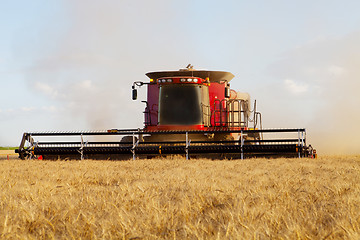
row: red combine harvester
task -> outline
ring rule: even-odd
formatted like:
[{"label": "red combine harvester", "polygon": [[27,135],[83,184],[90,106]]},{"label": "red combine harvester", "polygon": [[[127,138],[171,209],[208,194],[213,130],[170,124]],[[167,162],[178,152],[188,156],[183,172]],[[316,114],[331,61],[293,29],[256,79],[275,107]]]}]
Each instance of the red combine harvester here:
[{"label": "red combine harvester", "polygon": [[145,113],[144,129],[113,129],[105,131],[63,132],[30,132],[24,133],[20,146],[16,151],[21,159],[42,157],[44,159],[56,159],[60,158],[81,159],[87,158],[96,159],[122,159],[132,157],[150,157],[167,155],[184,154],[188,160],[190,157],[229,158],[233,159],[258,156],[273,157],[283,156],[288,157],[314,157],[315,150],[306,145],[306,129],[262,129],[261,114],[256,111],[256,100],[251,111],[250,96],[230,89],[230,82],[234,75],[229,72],[219,71],[194,70],[190,64],[186,69],[181,69],[177,71],[168,71],[150,72],[145,74],[150,78],[150,82],[134,82],[132,89],[133,100],[137,100],[137,88],[146,85],[147,89],[147,101],[142,101],[146,104]]}]

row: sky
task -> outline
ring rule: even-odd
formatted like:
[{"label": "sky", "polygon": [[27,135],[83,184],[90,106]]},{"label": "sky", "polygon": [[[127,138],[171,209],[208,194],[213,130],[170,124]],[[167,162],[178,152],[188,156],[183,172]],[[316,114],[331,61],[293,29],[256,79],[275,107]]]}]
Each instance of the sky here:
[{"label": "sky", "polygon": [[[307,141],[324,154],[360,154],[360,110],[360,95],[358,91],[360,84],[360,1],[304,0],[207,1],[131,0],[80,0],[74,1],[62,0],[0,0],[0,146],[18,146],[23,132],[40,131],[104,130],[114,128],[138,128],[143,126],[143,102],[131,100],[131,86],[134,81],[147,81],[146,72],[161,70],[175,70],[186,67],[190,63],[197,69],[231,71],[236,76],[231,82],[231,88],[250,94],[252,100],[257,100],[257,110],[262,112],[264,128],[307,128]],[[146,100],[146,87],[139,90],[139,100]]]}]

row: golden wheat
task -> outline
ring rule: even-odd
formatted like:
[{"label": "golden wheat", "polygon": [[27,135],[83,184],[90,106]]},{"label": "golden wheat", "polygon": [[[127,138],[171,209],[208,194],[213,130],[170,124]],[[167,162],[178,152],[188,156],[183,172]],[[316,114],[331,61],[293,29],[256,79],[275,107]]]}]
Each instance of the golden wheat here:
[{"label": "golden wheat", "polygon": [[160,239],[345,239],[360,239],[360,156],[345,157],[334,156],[315,159],[254,159],[230,161],[167,159],[124,161],[37,161],[5,160],[0,162],[0,239],[7,239]]}]

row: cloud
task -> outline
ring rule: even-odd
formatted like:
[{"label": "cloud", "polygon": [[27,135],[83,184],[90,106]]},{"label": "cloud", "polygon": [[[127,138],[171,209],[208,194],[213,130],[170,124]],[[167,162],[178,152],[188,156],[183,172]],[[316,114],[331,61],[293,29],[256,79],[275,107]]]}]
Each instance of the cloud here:
[{"label": "cloud", "polygon": [[35,83],[35,88],[38,92],[39,91],[44,94],[53,98],[55,98],[59,97],[59,93],[57,89],[51,86],[47,83],[42,82],[38,81],[36,82]]},{"label": "cloud", "polygon": [[37,110],[37,108],[35,107],[22,107],[21,110],[25,112],[31,112],[35,110]]},{"label": "cloud", "polygon": [[295,82],[294,80],[290,79],[285,79],[284,81],[285,87],[287,90],[296,95],[298,95],[304,93],[308,91],[308,86],[307,84]]},{"label": "cloud", "polygon": [[93,84],[91,80],[85,80],[81,82],[80,81],[79,87],[82,89],[87,90],[92,89],[94,88]]},{"label": "cloud", "polygon": [[342,76],[346,73],[346,69],[342,67],[334,65],[328,67],[328,71],[330,74],[331,75],[337,77]]},{"label": "cloud", "polygon": [[55,107],[56,106],[50,105],[52,106],[45,106],[41,107],[42,112],[43,111],[50,112],[55,112],[60,109]]}]

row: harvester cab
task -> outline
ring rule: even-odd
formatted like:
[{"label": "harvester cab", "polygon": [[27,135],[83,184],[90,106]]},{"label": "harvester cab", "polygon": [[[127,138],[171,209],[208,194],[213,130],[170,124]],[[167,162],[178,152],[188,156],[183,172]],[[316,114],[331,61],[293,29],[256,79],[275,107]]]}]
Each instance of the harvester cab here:
[{"label": "harvester cab", "polygon": [[250,119],[250,98],[248,94],[242,93],[238,93],[230,88],[230,82],[234,75],[228,72],[218,71],[195,70],[192,68],[176,71],[172,71],[150,72],[146,74],[150,79],[150,83],[136,82],[132,85],[134,90],[138,86],[147,85],[147,100],[146,102],[144,128],[148,130],[206,130],[220,127],[223,129],[245,129],[249,127],[249,120],[253,122],[253,128],[256,128],[257,121],[253,121],[260,114],[254,111],[255,118]]},{"label": "harvester cab", "polygon": [[[69,157],[74,158],[94,158],[119,159],[133,155],[133,160],[137,157],[151,157],[161,155],[185,154],[186,158],[195,157],[228,158],[239,158],[265,156],[308,157],[312,152],[306,144],[306,134],[305,129],[262,129],[261,113],[256,111],[256,101],[251,109],[250,94],[238,92],[230,88],[230,82],[234,77],[233,73],[221,71],[196,70],[190,65],[185,69],[181,69],[177,71],[161,71],[145,73],[151,80],[147,82],[135,81],[132,86],[132,99],[137,100],[137,88],[147,85],[147,96],[144,114],[144,127],[140,129],[113,129],[105,131],[24,133],[20,146],[16,151],[22,159],[40,156],[44,159]],[[75,137],[78,141],[40,140],[44,138]],[[104,137],[112,137],[110,141],[95,141],[90,138],[98,136]],[[269,138],[263,136],[267,134],[282,136]],[[114,136],[117,140],[113,140]]]}]

